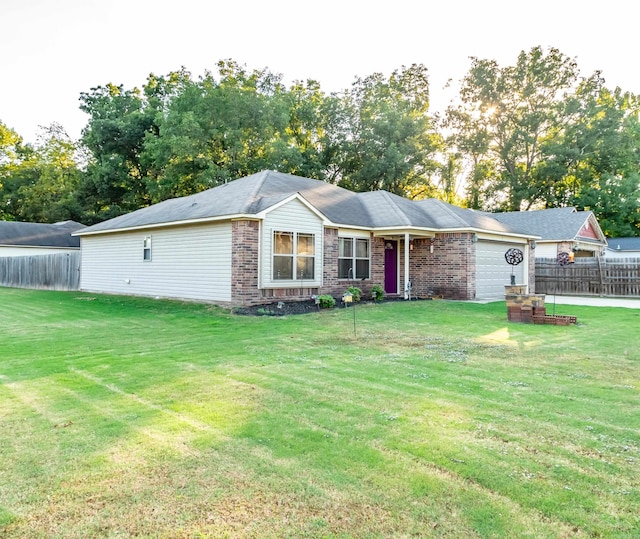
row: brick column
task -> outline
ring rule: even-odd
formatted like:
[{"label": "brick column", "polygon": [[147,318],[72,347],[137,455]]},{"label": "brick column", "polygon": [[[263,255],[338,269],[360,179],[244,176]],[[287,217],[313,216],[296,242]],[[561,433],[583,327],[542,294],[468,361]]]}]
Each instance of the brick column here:
[{"label": "brick column", "polygon": [[236,305],[249,305],[260,302],[260,296],[258,288],[259,254],[259,240],[260,222],[253,220],[239,220],[232,222],[232,262],[231,287],[232,303]]}]

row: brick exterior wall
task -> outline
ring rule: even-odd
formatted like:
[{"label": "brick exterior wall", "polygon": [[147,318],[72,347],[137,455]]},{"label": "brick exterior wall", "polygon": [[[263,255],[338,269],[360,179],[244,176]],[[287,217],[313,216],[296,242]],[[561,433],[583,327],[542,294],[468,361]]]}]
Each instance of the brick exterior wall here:
[{"label": "brick exterior wall", "polygon": [[[434,295],[440,295],[447,299],[470,300],[475,298],[476,277],[475,272],[475,247],[472,240],[474,234],[468,233],[445,233],[436,235],[433,242],[433,253],[430,252],[431,239],[415,239],[410,254],[410,263],[409,274],[412,284],[412,295],[423,297]],[[403,294],[405,289],[404,276],[404,244],[400,242],[400,270],[401,282],[400,289]]]},{"label": "brick exterior wall", "polygon": [[557,245],[557,254],[564,252],[568,253],[572,252],[573,247],[574,243],[573,241],[562,241],[564,242],[559,242]]},{"label": "brick exterior wall", "polygon": [[[244,220],[240,220],[232,222],[232,305],[247,306],[273,303],[277,301],[309,301],[313,295],[326,294],[331,294],[339,300],[348,286],[347,283],[338,279],[338,257],[339,251],[338,230],[334,228],[324,228],[323,265],[319,270],[323,271],[323,288],[312,287],[294,288],[258,288],[259,264],[259,247],[260,227],[258,221]],[[369,293],[372,283],[365,281],[357,284],[365,293]],[[384,275],[383,265],[380,265],[379,272]]]},{"label": "brick exterior wall", "polygon": [[[319,292],[321,294],[329,294],[335,297],[339,302],[344,292],[349,288],[349,282],[345,280],[338,280],[338,266],[339,248],[338,229],[333,229],[325,228],[324,239],[324,252],[323,285]],[[371,289],[374,284],[383,284],[384,280],[384,241],[380,238],[370,237],[371,259],[370,278],[363,281],[353,281],[353,285],[361,289],[363,294],[363,298],[369,298],[371,294]]]},{"label": "brick exterior wall", "polygon": [[[312,295],[330,294],[339,300],[350,283],[338,279],[338,257],[339,251],[338,230],[334,228],[324,228],[323,266],[323,288],[302,288],[258,289],[260,225],[258,221],[239,220],[232,223],[232,304],[242,306],[265,304],[277,301],[308,301]],[[475,297],[475,251],[471,233],[447,233],[435,235],[433,253],[430,252],[430,239],[417,239],[413,241],[413,249],[410,253],[410,278],[412,282],[412,295],[420,297],[440,295],[448,299],[469,300]],[[384,239],[371,237],[371,279],[354,282],[363,292],[363,297],[368,298],[373,284],[384,284]],[[404,295],[404,241],[399,241],[400,261],[398,270],[400,277],[400,296]],[[536,268],[531,256],[530,272]]]},{"label": "brick exterior wall", "polygon": [[377,238],[371,237],[371,281],[367,287],[367,293],[370,294],[370,290],[373,285],[378,284],[382,285],[384,287],[385,276],[384,259],[384,238]]},{"label": "brick exterior wall", "polygon": [[339,284],[338,275],[338,260],[339,250],[338,229],[332,228],[324,228],[324,243],[323,270],[323,286],[319,294],[329,294],[335,297],[341,296],[345,289]]},{"label": "brick exterior wall", "polygon": [[231,289],[232,305],[250,305],[259,303],[258,282],[259,252],[259,239],[260,225],[259,221],[245,220],[232,221],[232,254]]}]

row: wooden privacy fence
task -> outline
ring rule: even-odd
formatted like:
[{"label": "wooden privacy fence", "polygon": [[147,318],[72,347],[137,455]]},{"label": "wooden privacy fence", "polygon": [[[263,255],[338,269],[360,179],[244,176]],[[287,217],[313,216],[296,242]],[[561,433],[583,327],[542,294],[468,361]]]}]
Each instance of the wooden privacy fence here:
[{"label": "wooden privacy fence", "polygon": [[640,258],[615,258],[609,259],[600,257],[586,258],[576,257],[574,262],[565,266],[560,266],[556,259],[537,259],[535,269],[535,292],[540,294],[619,296],[640,296]]},{"label": "wooden privacy fence", "polygon": [[80,251],[72,253],[10,257],[0,257],[0,286],[37,289],[64,290],[78,290],[80,275]]}]

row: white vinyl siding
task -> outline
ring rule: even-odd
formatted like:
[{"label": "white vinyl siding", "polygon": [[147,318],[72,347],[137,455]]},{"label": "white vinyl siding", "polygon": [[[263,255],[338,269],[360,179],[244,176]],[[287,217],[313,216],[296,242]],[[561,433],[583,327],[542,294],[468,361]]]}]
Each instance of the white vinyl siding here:
[{"label": "white vinyl siding", "polygon": [[509,265],[505,258],[505,253],[512,248],[520,249],[524,254],[526,249],[524,245],[504,242],[495,242],[479,240],[476,244],[476,299],[492,299],[505,298],[505,285],[510,285],[512,268],[515,276],[516,284],[529,284],[525,280],[527,261],[526,254],[524,261],[516,266]]},{"label": "white vinyl siding", "polygon": [[[81,237],[82,247],[81,289],[96,292],[224,302],[231,301],[231,223],[200,225],[155,229],[151,232],[143,230]],[[153,254],[150,260],[144,260],[143,249],[147,237],[152,237]]]},{"label": "white vinyl siding", "polygon": [[[260,288],[282,288],[306,286],[318,287],[322,285],[323,225],[321,219],[299,200],[295,199],[278,207],[267,214],[263,223],[261,241]],[[274,274],[274,256],[279,256],[274,251],[274,233],[291,233],[297,238],[306,235],[313,235],[313,262],[306,260],[306,267],[313,266],[313,279],[279,279]]]},{"label": "white vinyl siding", "polygon": [[536,258],[557,258],[558,252],[558,247],[557,243],[545,243],[537,242],[536,246],[535,253]]}]

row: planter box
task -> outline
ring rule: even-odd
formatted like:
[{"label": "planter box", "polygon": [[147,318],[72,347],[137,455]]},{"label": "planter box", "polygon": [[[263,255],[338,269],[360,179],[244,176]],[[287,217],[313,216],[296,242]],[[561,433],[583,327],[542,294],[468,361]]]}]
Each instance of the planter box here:
[{"label": "planter box", "polygon": [[566,326],[577,323],[577,317],[573,316],[559,315],[537,315],[533,317],[534,324],[546,324],[553,325]]}]

